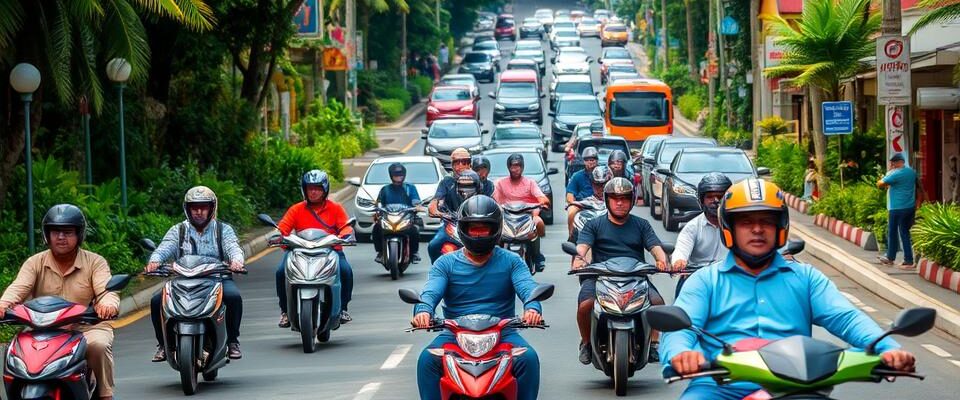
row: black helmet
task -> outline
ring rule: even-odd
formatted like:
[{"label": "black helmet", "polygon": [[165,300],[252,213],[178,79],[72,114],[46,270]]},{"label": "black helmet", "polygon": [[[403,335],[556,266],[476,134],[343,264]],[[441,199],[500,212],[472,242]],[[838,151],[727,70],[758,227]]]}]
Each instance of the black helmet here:
[{"label": "black helmet", "polygon": [[463,200],[465,200],[479,193],[481,188],[480,185],[481,183],[479,175],[475,172],[471,170],[466,170],[460,174],[456,181],[456,190]]},{"label": "black helmet", "polygon": [[595,120],[597,121],[593,121],[590,125],[590,130],[592,134],[603,134],[605,130],[605,126],[603,120]]},{"label": "black helmet", "polygon": [[392,163],[388,168],[388,172],[390,177],[399,176],[406,176],[406,170],[405,166],[399,163]]},{"label": "black helmet", "polygon": [[591,180],[592,184],[597,185],[605,185],[612,177],[612,172],[605,166],[597,166],[591,174]]},{"label": "black helmet", "polygon": [[479,171],[480,169],[484,169],[490,170],[491,166],[490,162],[488,158],[482,155],[472,157],[472,162],[471,169],[475,171]]},{"label": "black helmet", "polygon": [[[485,195],[478,195],[470,198],[463,203],[459,209],[458,214],[457,232],[460,240],[468,252],[478,255],[485,255],[491,252],[500,242],[502,231],[502,210],[493,198]],[[485,224],[491,227],[489,234],[482,236],[471,235],[470,227],[475,224]]]},{"label": "black helmet", "polygon": [[316,185],[321,187],[324,192],[324,198],[321,202],[329,195],[329,179],[327,173],[321,170],[316,169],[306,172],[301,179],[301,193],[304,200],[309,202],[306,193],[306,186],[311,185]]},{"label": "black helmet", "polygon": [[86,225],[86,221],[82,212],[77,206],[70,204],[59,204],[50,208],[44,216],[42,220],[42,231],[44,243],[49,245],[49,238],[50,228],[55,227],[73,227],[76,229],[78,238],[78,246],[82,243],[85,237]]},{"label": "black helmet", "polygon": [[704,198],[707,193],[716,192],[725,193],[732,185],[731,180],[722,173],[713,172],[704,176],[700,181],[697,187],[698,199],[702,210],[712,216],[716,216],[719,208],[719,202],[709,206],[704,203]]},{"label": "black helmet", "polygon": [[631,202],[631,209],[636,200],[633,194],[634,188],[633,184],[628,179],[621,177],[614,177],[607,182],[604,187],[604,203],[608,209],[610,208],[608,201],[610,195],[629,195]]},{"label": "black helmet", "polygon": [[511,165],[515,164],[519,164],[521,167],[524,167],[524,158],[521,154],[517,153],[512,153],[507,159],[507,165],[508,169]]},{"label": "black helmet", "polygon": [[592,147],[587,147],[583,150],[581,154],[581,158],[585,160],[588,158],[592,158],[597,159],[599,158],[599,154],[596,148],[591,146]]},{"label": "black helmet", "polygon": [[608,165],[615,161],[621,161],[626,165],[628,158],[625,152],[621,150],[614,150],[609,154],[607,163]]}]

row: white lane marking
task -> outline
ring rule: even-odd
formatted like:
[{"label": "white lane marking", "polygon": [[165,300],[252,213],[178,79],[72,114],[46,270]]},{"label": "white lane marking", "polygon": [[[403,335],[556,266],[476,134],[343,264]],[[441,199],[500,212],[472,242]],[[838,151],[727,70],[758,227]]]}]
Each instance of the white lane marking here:
[{"label": "white lane marking", "polygon": [[372,382],[365,385],[358,391],[353,400],[368,400],[372,399],[381,386],[381,382]]},{"label": "white lane marking", "polygon": [[934,354],[940,357],[944,358],[948,358],[952,357],[952,354],[935,345],[931,344],[921,344],[922,347]]},{"label": "white lane marking", "polygon": [[846,292],[841,292],[842,295],[846,298],[853,304],[858,307],[862,307],[865,305],[858,298]]},{"label": "white lane marking", "polygon": [[874,308],[869,306],[863,305],[865,306],[861,306],[861,309],[866,312],[869,313],[875,313],[878,311]]},{"label": "white lane marking", "polygon": [[405,356],[409,351],[413,345],[407,344],[402,345],[398,345],[396,349],[392,352],[380,367],[381,370],[389,369],[393,369],[397,367],[402,361]]},{"label": "white lane marking", "polygon": [[879,324],[885,326],[889,325],[893,322],[889,319],[883,318],[877,318],[876,321]]},{"label": "white lane marking", "polygon": [[950,362],[955,365],[955,366],[960,367],[960,361],[954,360],[953,361],[952,359],[948,361]]}]

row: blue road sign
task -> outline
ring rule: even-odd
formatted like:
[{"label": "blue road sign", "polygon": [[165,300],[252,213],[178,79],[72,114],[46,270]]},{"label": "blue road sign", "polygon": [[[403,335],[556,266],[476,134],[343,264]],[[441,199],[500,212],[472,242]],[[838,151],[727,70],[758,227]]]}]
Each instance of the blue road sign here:
[{"label": "blue road sign", "polygon": [[297,26],[299,35],[308,36],[318,36],[320,32],[320,28],[318,18],[321,11],[318,7],[318,0],[304,0],[294,17],[294,22]]},{"label": "blue road sign", "polygon": [[821,106],[823,131],[825,135],[842,135],[851,134],[853,130],[853,111],[852,102],[848,101],[836,101],[834,102],[823,102]]}]

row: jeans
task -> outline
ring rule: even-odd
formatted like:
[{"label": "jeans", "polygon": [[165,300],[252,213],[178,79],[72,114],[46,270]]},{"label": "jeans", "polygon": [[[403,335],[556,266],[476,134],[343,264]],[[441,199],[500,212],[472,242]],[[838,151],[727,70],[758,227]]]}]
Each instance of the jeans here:
[{"label": "jeans", "polygon": [[435,263],[437,259],[441,256],[441,250],[444,243],[450,241],[450,237],[447,235],[446,230],[447,223],[445,222],[439,229],[433,239],[429,242],[428,247],[428,251],[431,261],[431,263]]},{"label": "jeans", "polygon": [[[341,309],[345,312],[352,297],[353,283],[353,271],[342,250],[337,252],[339,259],[339,269],[341,284]],[[280,308],[282,313],[287,313],[287,298],[285,284],[285,266],[290,252],[285,252],[284,256],[276,269],[275,275],[276,289]]]},{"label": "jeans", "polygon": [[[404,234],[408,237],[411,254],[418,254],[419,250],[419,230],[415,225],[414,227],[404,232]],[[383,250],[383,231],[381,225],[378,223],[374,223],[372,235],[372,239],[376,253],[381,253]]]},{"label": "jeans", "polygon": [[[224,279],[222,282],[222,295],[223,301],[226,306],[226,321],[227,343],[238,343],[238,339],[242,317],[243,308],[241,295],[235,282],[231,279]],[[156,338],[159,345],[164,345],[161,317],[162,296],[158,291],[151,299],[151,318],[155,332]]]},{"label": "jeans", "polygon": [[901,243],[902,243],[904,255],[904,264],[914,264],[914,259],[910,230],[914,223],[915,215],[915,209],[909,207],[908,209],[888,210],[887,250],[886,257],[891,261],[895,260],[898,251]]},{"label": "jeans", "polygon": [[812,198],[816,181],[804,181],[804,190],[802,198],[804,200],[809,200]]},{"label": "jeans", "polygon": [[759,390],[759,388],[747,388],[735,386],[721,386],[710,383],[704,383],[692,382],[681,395],[680,400],[740,400]]},{"label": "jeans", "polygon": [[[502,334],[502,342],[509,343],[517,347],[527,347],[527,351],[513,360],[512,371],[517,383],[517,400],[534,400],[538,396],[540,380],[540,368],[538,356],[534,349],[514,330],[504,330]],[[441,358],[430,354],[427,349],[441,347],[445,344],[457,342],[452,332],[445,331],[423,350],[419,356],[417,370],[417,381],[421,400],[441,400],[440,382],[444,369],[441,363]]]}]

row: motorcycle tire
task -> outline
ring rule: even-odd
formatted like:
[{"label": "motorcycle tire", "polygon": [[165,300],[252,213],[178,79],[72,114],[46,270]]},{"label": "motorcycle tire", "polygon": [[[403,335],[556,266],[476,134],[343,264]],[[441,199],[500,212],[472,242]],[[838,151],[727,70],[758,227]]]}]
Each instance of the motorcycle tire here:
[{"label": "motorcycle tire", "polygon": [[387,267],[390,273],[391,280],[396,280],[400,277],[399,256],[399,252],[400,250],[397,241],[391,241],[387,243],[387,253],[386,255]]},{"label": "motorcycle tire", "polygon": [[[662,210],[662,203],[659,207],[656,203],[656,199],[651,196],[651,210],[650,208],[651,216],[656,220],[661,220],[663,215]],[[660,212],[658,213],[657,211],[659,208]]]},{"label": "motorcycle tire", "polygon": [[313,316],[315,312],[316,304],[312,299],[301,299],[301,305],[299,315],[300,331],[303,348],[304,353],[312,353],[316,351],[317,344],[315,338],[315,328],[313,320]]},{"label": "motorcycle tire", "polygon": [[218,376],[218,371],[220,370],[212,370],[214,371],[207,372],[203,372],[202,375],[204,381],[207,382],[211,382],[216,380]]},{"label": "motorcycle tire", "polygon": [[192,395],[196,393],[198,388],[196,352],[196,336],[179,336],[177,352],[178,367],[180,375],[182,389],[185,395]]},{"label": "motorcycle tire", "polygon": [[630,336],[628,331],[619,330],[615,332],[613,345],[610,347],[614,349],[613,360],[613,374],[614,388],[616,396],[625,396],[627,390],[629,370],[630,348]]}]

